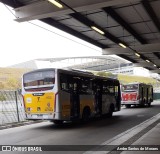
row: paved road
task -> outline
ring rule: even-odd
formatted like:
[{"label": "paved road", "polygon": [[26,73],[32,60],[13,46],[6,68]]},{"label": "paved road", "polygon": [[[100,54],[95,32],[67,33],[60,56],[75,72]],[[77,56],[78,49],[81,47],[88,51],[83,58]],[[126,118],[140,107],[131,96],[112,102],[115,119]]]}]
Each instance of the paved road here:
[{"label": "paved road", "polygon": [[145,108],[133,107],[128,109],[124,108],[119,112],[114,113],[113,117],[111,118],[99,119],[94,119],[89,122],[90,123],[84,124],[78,124],[66,123],[60,126],[55,125],[50,122],[46,122],[30,125],[13,128],[2,130],[0,132],[0,145],[9,145],[11,144],[16,145],[14,144],[21,145],[98,145],[131,128],[137,125],[159,113],[160,109],[160,102],[154,102],[150,108],[146,107]]}]

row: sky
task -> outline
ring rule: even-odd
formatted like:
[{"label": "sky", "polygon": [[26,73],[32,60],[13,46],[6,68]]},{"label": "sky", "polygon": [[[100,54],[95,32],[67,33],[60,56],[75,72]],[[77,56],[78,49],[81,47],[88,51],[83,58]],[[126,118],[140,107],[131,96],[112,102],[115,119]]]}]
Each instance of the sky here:
[{"label": "sky", "polygon": [[[35,59],[44,58],[66,57],[85,56],[97,56],[102,54],[102,50],[99,48],[86,42],[72,36],[53,27],[47,25],[37,20],[31,22],[39,26],[36,26],[27,22],[19,23],[13,20],[15,19],[14,15],[7,9],[9,8],[11,11],[11,8],[7,7],[4,4],[0,3],[0,54],[1,52],[0,61],[0,67],[4,67],[31,60]],[[44,28],[37,27],[40,26]]]}]

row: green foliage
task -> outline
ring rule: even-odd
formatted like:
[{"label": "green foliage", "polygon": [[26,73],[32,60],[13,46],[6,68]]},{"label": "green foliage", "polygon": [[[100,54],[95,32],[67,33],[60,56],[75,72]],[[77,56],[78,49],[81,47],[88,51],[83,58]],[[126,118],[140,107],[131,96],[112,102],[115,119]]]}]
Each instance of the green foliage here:
[{"label": "green foliage", "polygon": [[26,69],[10,68],[0,68],[0,90],[13,90],[21,88],[21,78],[23,74],[29,71],[31,71],[31,69]]},{"label": "green foliage", "polygon": [[138,82],[149,84],[153,85],[154,88],[160,85],[160,82],[157,80],[152,78],[139,76],[130,75],[118,74],[118,81],[119,79],[120,83],[125,84],[125,83]]},{"label": "green foliage", "polygon": [[95,75],[102,76],[103,77],[116,78],[118,76],[116,75],[115,75],[109,72],[99,71],[93,71],[95,72],[91,72]]},{"label": "green foliage", "polygon": [[99,71],[92,71],[93,74],[104,77],[116,78],[121,82],[119,83],[124,84],[134,82],[138,82],[145,83],[153,85],[154,88],[156,88],[160,87],[160,81],[157,80],[152,78],[139,76],[130,75],[126,75],[122,74],[115,75],[109,72]]}]

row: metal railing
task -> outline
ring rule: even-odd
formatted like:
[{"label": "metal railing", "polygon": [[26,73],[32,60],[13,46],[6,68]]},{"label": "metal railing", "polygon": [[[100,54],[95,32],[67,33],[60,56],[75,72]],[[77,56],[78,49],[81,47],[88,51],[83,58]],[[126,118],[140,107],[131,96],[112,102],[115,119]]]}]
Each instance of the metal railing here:
[{"label": "metal railing", "polygon": [[0,125],[4,125],[10,123],[20,122],[25,121],[25,114],[24,110],[23,99],[21,95],[18,91],[7,91],[9,90],[2,91],[1,89],[0,94]]}]

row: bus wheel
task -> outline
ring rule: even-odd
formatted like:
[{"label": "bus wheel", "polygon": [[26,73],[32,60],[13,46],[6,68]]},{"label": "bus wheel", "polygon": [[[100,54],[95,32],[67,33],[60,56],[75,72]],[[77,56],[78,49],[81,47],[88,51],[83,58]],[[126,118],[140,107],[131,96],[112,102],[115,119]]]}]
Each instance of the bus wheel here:
[{"label": "bus wheel", "polygon": [[127,108],[130,108],[131,106],[132,105],[128,104],[124,106]]},{"label": "bus wheel", "polygon": [[146,102],[145,98],[142,103],[142,107],[145,107],[146,103]]},{"label": "bus wheel", "polygon": [[112,106],[110,106],[109,113],[108,111],[107,117],[110,117],[108,118],[112,117],[113,113],[113,109],[114,110]]},{"label": "bus wheel", "polygon": [[53,120],[54,124],[59,125],[63,123],[63,120]]},{"label": "bus wheel", "polygon": [[84,108],[82,115],[82,121],[85,122],[89,121],[90,115],[90,109],[88,108]]},{"label": "bus wheel", "polygon": [[147,105],[148,105],[149,108],[151,105],[151,101],[149,101]]}]

